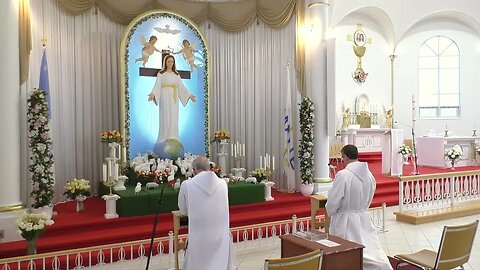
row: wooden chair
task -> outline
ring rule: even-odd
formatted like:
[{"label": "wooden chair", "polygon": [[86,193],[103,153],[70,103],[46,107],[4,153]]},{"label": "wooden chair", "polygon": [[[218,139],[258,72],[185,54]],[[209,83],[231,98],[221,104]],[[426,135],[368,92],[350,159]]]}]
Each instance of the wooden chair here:
[{"label": "wooden chair", "polygon": [[336,143],[331,143],[329,146],[329,160],[335,160],[336,164],[337,168],[339,164],[342,161],[341,150],[344,146],[345,144],[342,142],[334,142]]},{"label": "wooden chair", "polygon": [[323,251],[319,249],[302,255],[292,257],[277,259],[265,259],[264,270],[295,270],[299,269],[306,270],[320,270],[322,265]]},{"label": "wooden chair", "polygon": [[393,257],[399,259],[396,269],[404,265],[409,264],[414,265],[422,269],[441,270],[451,269],[457,267],[464,269],[462,265],[468,262],[479,221],[475,221],[464,225],[446,226],[445,225],[439,247],[438,252],[424,249],[416,253],[396,255]]}]

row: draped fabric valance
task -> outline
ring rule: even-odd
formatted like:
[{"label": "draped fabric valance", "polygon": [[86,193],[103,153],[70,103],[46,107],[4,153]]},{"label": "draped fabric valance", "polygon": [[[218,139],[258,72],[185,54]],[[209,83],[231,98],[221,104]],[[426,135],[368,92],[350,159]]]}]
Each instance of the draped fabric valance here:
[{"label": "draped fabric valance", "polygon": [[296,0],[248,0],[221,2],[205,2],[186,0],[138,0],[134,1],[128,0],[59,0],[62,6],[74,15],[78,15],[86,12],[92,8],[96,7],[100,8],[107,17],[120,24],[127,24],[137,16],[143,12],[153,9],[166,9],[173,12],[192,19],[195,23],[200,24],[207,19],[213,21],[227,31],[234,32],[244,30],[257,18],[272,27],[280,27],[285,25],[289,21],[293,14],[295,6]]},{"label": "draped fabric valance", "polygon": [[[69,12],[74,15],[79,15],[88,11],[92,8],[99,8],[107,17],[116,22],[125,25],[129,24],[135,17],[144,12],[153,9],[165,9],[189,18],[198,24],[208,20],[212,21],[226,31],[234,32],[243,31],[257,18],[271,27],[281,27],[287,24],[292,17],[296,8],[297,27],[303,23],[304,17],[304,0],[246,0],[222,2],[204,2],[188,0],[138,0],[134,1],[128,0],[58,0],[61,5]],[[21,6],[20,15],[24,11],[25,16],[20,16],[20,43],[25,45],[20,54],[20,71],[23,84],[28,76],[28,58],[30,51],[28,44],[31,44],[29,23],[29,16],[28,5]],[[298,75],[298,86],[300,91],[304,93],[305,87],[304,58],[304,43],[299,40],[297,34],[296,57],[296,67]]]}]

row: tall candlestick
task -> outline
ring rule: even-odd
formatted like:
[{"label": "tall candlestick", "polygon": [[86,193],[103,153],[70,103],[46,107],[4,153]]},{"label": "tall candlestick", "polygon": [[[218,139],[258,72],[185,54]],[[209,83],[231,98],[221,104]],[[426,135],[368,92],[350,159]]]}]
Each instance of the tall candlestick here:
[{"label": "tall candlestick", "polygon": [[108,166],[107,164],[108,170],[108,176],[106,177],[110,177],[112,174],[111,169],[112,171],[111,160],[108,160]]},{"label": "tall candlestick", "polygon": [[243,145],[243,149],[242,153],[245,158],[245,142]]}]

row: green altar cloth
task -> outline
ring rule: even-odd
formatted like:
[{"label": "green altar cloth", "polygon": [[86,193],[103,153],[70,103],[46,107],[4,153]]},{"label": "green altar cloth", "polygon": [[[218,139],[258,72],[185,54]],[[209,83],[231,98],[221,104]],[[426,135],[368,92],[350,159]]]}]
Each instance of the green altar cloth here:
[{"label": "green altar cloth", "polygon": [[[162,184],[160,184],[159,188],[146,190],[144,186],[142,186],[142,190],[137,194],[135,194],[133,185],[127,185],[127,189],[124,191],[114,191],[113,193],[117,194],[121,197],[117,202],[117,211],[119,215],[123,217],[144,215],[149,214],[155,214],[157,211],[161,213],[170,212],[178,209],[178,192],[172,187],[165,186],[163,196],[162,203],[159,205],[159,196],[160,198]],[[229,199],[229,205],[235,205],[262,202],[264,201],[264,184],[252,184],[241,181],[237,183],[228,185]],[[102,185],[100,187],[101,194],[109,193],[108,188]]]}]

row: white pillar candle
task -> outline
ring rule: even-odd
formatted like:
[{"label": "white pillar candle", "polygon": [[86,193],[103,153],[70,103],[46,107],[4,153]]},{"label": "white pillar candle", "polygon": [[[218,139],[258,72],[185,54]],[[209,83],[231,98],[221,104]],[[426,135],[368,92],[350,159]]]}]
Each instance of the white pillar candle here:
[{"label": "white pillar candle", "polygon": [[243,149],[242,153],[245,158],[245,142],[243,145]]},{"label": "white pillar candle", "polygon": [[237,154],[237,148],[235,144],[234,147],[234,152],[232,153],[234,153],[233,157],[236,158]]},{"label": "white pillar candle", "polygon": [[123,157],[123,162],[126,162],[127,158],[126,160],[126,147],[123,147],[123,155],[122,159]]},{"label": "white pillar candle", "polygon": [[260,156],[260,168],[264,168],[262,166],[262,156]]},{"label": "white pillar candle", "polygon": [[102,165],[102,169],[103,175],[102,181],[106,181],[107,177],[107,164],[103,163]]},{"label": "white pillar candle", "polygon": [[111,172],[112,168],[110,167],[112,167],[111,164],[111,160],[110,161],[109,159],[107,164],[108,170],[107,181],[109,176],[110,177],[112,175]]},{"label": "white pillar candle", "polygon": [[273,155],[272,158],[272,170],[275,170],[275,159]]},{"label": "white pillar candle", "polygon": [[117,157],[118,155],[118,160],[120,160],[121,148],[121,146],[122,145],[118,144],[117,151],[117,156],[114,157]]},{"label": "white pillar candle", "polygon": [[117,177],[118,177],[119,173],[118,175],[119,171],[119,168],[118,163],[115,163],[114,170],[114,176]]},{"label": "white pillar candle", "polygon": [[231,147],[231,156],[234,156],[234,145],[232,142]]}]

